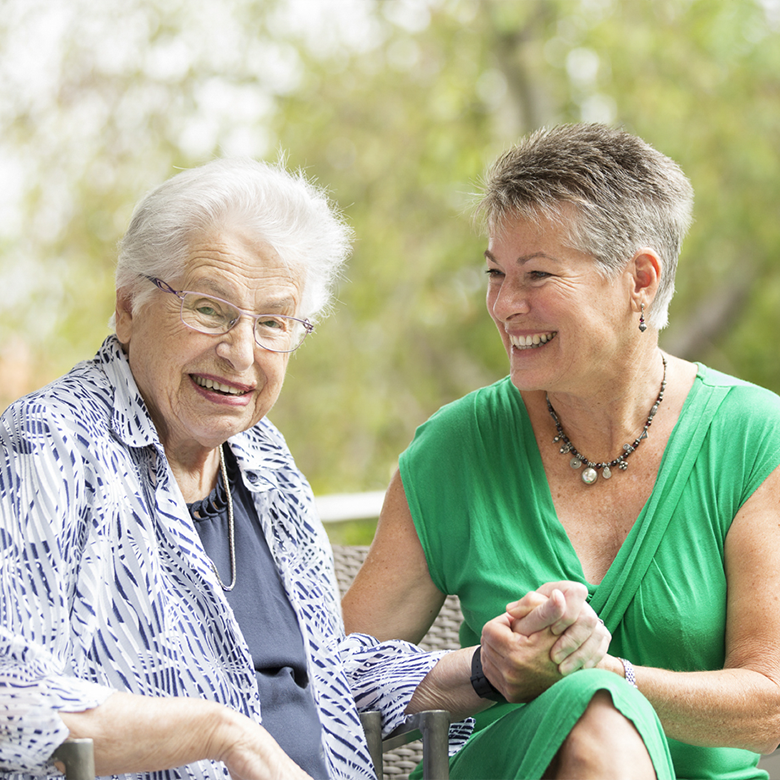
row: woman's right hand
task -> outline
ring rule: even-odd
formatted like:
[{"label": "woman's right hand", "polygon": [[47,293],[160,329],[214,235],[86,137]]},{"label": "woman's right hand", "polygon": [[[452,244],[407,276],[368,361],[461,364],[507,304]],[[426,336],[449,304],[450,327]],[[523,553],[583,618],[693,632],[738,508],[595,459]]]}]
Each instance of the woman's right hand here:
[{"label": "woman's right hand", "polygon": [[311,780],[310,776],[299,767],[280,747],[263,727],[239,716],[243,721],[241,730],[231,728],[223,735],[227,744],[225,751],[220,754],[219,759],[225,764],[233,780]]}]

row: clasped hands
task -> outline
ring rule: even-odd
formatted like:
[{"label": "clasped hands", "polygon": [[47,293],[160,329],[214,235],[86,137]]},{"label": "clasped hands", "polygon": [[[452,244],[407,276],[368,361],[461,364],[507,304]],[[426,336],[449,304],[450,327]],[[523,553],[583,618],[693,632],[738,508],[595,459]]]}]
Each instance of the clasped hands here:
[{"label": "clasped hands", "polygon": [[489,680],[511,702],[526,702],[533,699],[563,677],[580,669],[596,667],[606,655],[611,639],[610,633],[587,602],[587,587],[580,582],[549,582],[507,606],[506,612],[485,624],[482,634],[482,666]]}]

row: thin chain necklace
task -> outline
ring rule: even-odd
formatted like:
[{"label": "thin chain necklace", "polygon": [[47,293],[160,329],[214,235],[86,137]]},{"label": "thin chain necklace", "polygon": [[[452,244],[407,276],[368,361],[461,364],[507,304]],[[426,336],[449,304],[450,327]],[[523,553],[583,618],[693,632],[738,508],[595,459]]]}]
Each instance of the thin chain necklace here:
[{"label": "thin chain necklace", "polygon": [[642,431],[632,444],[624,444],[622,453],[612,461],[599,463],[593,462],[578,452],[564,432],[559,419],[546,393],[546,401],[548,410],[556,425],[557,435],[553,438],[554,443],[564,442],[558,451],[562,454],[572,454],[569,464],[572,469],[579,470],[584,463],[585,467],[581,474],[582,481],[587,485],[593,485],[597,480],[599,475],[597,470],[601,469],[603,478],[610,479],[612,475],[612,469],[616,466],[624,472],[628,466],[627,459],[648,436],[648,430],[663,399],[666,385],[666,376],[667,362],[662,353],[663,371],[663,376],[659,394],[649,413],[647,420]]},{"label": "thin chain necklace", "polygon": [[231,580],[229,585],[225,585],[220,576],[217,568],[213,561],[209,560],[212,569],[215,574],[220,585],[224,591],[229,592],[234,588],[236,581],[235,538],[235,527],[233,506],[224,453],[224,445],[219,447],[220,464],[224,488],[227,498],[228,520],[228,531],[230,550],[230,564]]}]

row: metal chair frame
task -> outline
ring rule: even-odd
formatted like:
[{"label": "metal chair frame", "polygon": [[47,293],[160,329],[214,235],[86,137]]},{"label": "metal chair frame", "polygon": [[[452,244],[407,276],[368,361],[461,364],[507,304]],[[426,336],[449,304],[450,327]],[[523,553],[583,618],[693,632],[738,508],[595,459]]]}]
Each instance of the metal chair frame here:
[{"label": "metal chair frame", "polygon": [[63,763],[65,767],[65,775],[68,780],[94,780],[95,774],[93,743],[92,739],[68,739],[59,746],[52,754],[52,759]]},{"label": "metal chair frame", "polygon": [[449,712],[442,710],[428,710],[409,716],[406,721],[383,740],[381,734],[381,714],[377,711],[362,712],[360,716],[377,776],[380,780],[383,776],[383,753],[409,743],[422,738],[423,750],[423,780],[449,780],[448,736],[450,721]]}]

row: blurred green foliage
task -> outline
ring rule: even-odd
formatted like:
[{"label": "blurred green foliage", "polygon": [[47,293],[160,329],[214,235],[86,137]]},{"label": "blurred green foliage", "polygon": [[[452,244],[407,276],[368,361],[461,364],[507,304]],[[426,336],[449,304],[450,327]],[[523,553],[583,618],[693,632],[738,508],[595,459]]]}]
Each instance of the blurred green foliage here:
[{"label": "blurred green foliage", "polygon": [[0,278],[8,295],[0,316],[0,356],[4,404],[95,352],[113,306],[112,269],[116,243],[140,194],[176,171],[220,154],[247,153],[274,160],[283,148],[289,162],[328,187],[356,230],[355,250],[334,311],[290,363],[286,387],[272,415],[318,494],[384,488],[415,428],[441,405],[504,374],[505,356],[484,308],[483,239],[470,225],[469,206],[485,166],[517,137],[543,124],[585,120],[624,125],[682,164],[697,191],[696,222],[683,252],[665,348],[780,391],[780,367],[772,334],[780,329],[780,94],[780,25],[776,5],[752,0],[359,0],[350,3],[232,0],[219,4],[170,0],[106,0],[100,5],[68,0],[60,11],[59,46],[44,51],[49,70],[36,99],[8,61],[21,34],[32,29],[38,0],[6,0],[0,27],[0,75],[7,86],[1,105],[0,171],[18,172],[20,205],[0,238]]}]

